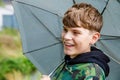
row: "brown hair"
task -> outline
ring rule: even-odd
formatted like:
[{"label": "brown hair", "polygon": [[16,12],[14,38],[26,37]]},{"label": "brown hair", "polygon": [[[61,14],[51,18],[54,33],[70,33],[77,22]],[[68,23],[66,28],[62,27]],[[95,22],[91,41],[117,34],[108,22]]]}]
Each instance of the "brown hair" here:
[{"label": "brown hair", "polygon": [[64,15],[63,20],[63,24],[68,27],[82,27],[89,30],[94,31],[100,32],[101,29],[103,24],[102,16],[97,9],[92,6],[92,5],[85,3],[81,3],[79,4],[75,4],[69,9],[68,10]]}]

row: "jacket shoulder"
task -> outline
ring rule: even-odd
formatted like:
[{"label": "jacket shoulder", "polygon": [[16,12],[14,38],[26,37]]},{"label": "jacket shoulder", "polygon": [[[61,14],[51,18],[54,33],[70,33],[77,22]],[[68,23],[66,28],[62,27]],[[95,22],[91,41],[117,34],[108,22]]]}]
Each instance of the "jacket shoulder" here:
[{"label": "jacket shoulder", "polygon": [[81,79],[88,80],[92,80],[90,79],[95,80],[106,80],[104,79],[105,77],[104,73],[102,69],[102,68],[97,65],[98,64],[92,63],[85,63],[81,64],[77,64],[73,66],[73,71],[71,72],[73,72],[72,76],[74,79],[75,80],[83,80]]}]

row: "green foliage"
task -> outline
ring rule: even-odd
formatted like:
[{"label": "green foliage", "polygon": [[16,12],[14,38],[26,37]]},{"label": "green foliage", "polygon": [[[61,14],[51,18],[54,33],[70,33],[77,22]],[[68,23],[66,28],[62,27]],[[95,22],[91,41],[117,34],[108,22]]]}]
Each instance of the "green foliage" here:
[{"label": "green foliage", "polygon": [[32,63],[22,54],[22,49],[21,45],[20,36],[18,31],[10,28],[5,28],[1,31],[0,32],[0,80],[6,80],[5,74],[10,73],[14,73],[14,71],[18,71],[22,73],[24,75],[29,75],[36,71],[36,69]]},{"label": "green foliage", "polygon": [[19,71],[23,74],[26,75],[28,75],[35,71],[36,69],[33,65],[27,58],[23,57],[20,57],[16,58],[9,58],[5,59],[5,58],[0,60],[0,66],[1,64],[0,69],[0,74],[6,74],[6,73],[14,71],[14,70]]},{"label": "green foliage", "polygon": [[4,6],[3,0],[0,0],[0,6]]},{"label": "green foliage", "polygon": [[34,66],[27,58],[23,57],[18,57],[16,58],[9,58],[5,59],[7,58],[0,59],[0,80],[3,80],[4,79],[4,75],[8,73],[13,72],[15,70],[20,72],[24,75],[29,75],[33,72],[37,70],[36,69]]},{"label": "green foliage", "polygon": [[1,30],[0,35],[7,34],[13,37],[16,36],[18,36],[19,32],[15,29],[9,28],[8,27],[4,27],[2,31]]},{"label": "green foliage", "polygon": [[[22,63],[18,66],[20,71],[21,72],[25,75],[28,75],[35,71],[36,69],[32,63],[26,58],[21,58],[23,59],[19,58],[17,59],[18,63]],[[22,68],[21,69],[21,67],[22,67]]]}]

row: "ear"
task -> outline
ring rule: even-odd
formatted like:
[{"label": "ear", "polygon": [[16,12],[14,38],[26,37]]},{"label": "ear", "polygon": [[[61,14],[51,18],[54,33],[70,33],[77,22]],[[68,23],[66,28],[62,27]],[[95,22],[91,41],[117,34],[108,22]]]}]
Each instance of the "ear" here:
[{"label": "ear", "polygon": [[90,44],[94,44],[98,41],[100,37],[100,33],[98,32],[94,32],[92,35],[92,39]]}]

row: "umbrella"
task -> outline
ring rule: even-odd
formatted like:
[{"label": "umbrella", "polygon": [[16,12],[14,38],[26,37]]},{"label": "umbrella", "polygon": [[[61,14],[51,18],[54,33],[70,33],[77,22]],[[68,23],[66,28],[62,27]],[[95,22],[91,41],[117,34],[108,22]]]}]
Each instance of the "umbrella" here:
[{"label": "umbrella", "polygon": [[110,65],[111,72],[110,70],[110,76],[106,79],[111,80],[119,80],[120,76],[119,78],[120,69],[119,71],[120,65],[120,55],[118,54],[120,46],[120,42],[119,44],[120,38],[120,25],[119,21],[120,17],[120,0],[49,0],[45,1],[41,0],[12,0],[13,8],[14,6],[16,16],[19,24],[19,28],[21,36],[23,48],[23,51],[24,55],[28,57],[31,61],[38,69],[38,70],[44,74],[49,74],[61,63],[62,63],[64,56],[62,44],[60,39],[60,35],[62,30],[62,27],[63,25],[61,21],[65,11],[75,3],[86,2],[91,4],[99,10],[103,16],[104,20],[104,23],[103,28],[101,34],[102,35],[100,40],[96,44],[97,47],[101,49],[110,57],[111,61],[109,65]]}]

